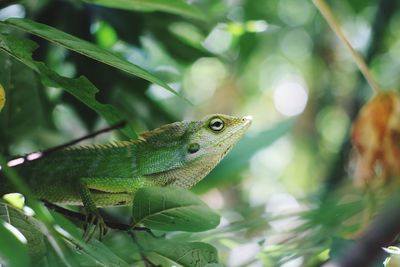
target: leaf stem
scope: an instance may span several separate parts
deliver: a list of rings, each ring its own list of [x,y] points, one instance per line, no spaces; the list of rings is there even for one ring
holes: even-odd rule
[[[314,4],[319,10],[331,28],[335,33],[343,44],[347,47],[351,54],[355,62],[363,75],[375,93],[378,93],[381,89],[373,77],[367,65],[364,60],[361,56],[352,46],[338,24],[331,10],[324,0],[313,0]]]

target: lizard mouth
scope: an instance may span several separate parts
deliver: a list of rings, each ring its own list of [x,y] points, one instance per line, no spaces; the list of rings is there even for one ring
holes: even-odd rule
[[[226,150],[223,154],[224,155],[227,153],[240,138],[246,131],[250,126],[252,121],[252,117],[250,116],[246,116],[242,118],[243,122],[244,123],[240,125],[235,128],[232,132],[225,136],[221,138],[218,144],[224,143],[229,140],[234,140],[231,142],[229,142],[230,144]],[[233,135],[235,137],[232,139]]]
[[[224,156],[225,157],[226,154],[232,149],[233,145],[229,145],[231,146],[228,146],[226,150],[221,154],[221,160]]]

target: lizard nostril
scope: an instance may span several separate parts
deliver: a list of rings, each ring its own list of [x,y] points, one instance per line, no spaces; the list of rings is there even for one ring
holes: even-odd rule
[[[242,121],[252,121],[253,117],[252,119],[252,116],[244,116],[242,119]]]

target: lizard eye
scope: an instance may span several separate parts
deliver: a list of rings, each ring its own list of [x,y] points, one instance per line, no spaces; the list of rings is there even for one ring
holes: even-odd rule
[[[210,129],[212,129],[214,131],[221,131],[224,127],[224,121],[222,119],[218,118],[214,118],[210,121],[209,125]]]
[[[193,143],[191,144],[190,144],[188,148],[188,152],[192,154],[196,153],[198,150],[199,152],[200,146],[198,143]]]

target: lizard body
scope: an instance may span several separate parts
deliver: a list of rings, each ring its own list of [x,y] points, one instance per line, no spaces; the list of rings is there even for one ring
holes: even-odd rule
[[[218,114],[206,116],[200,121],[185,121],[172,123],[142,134],[138,140],[124,141],[109,144],[80,146],[72,147],[55,152],[49,155],[14,167],[38,198],[54,203],[69,204],[83,204],[87,212],[98,214],[96,207],[126,205],[132,204],[134,194],[140,187],[153,185],[160,186],[175,186],[185,188],[190,188],[207,175],[240,139],[251,124],[251,118],[247,117],[241,118]],[[15,192],[0,173],[0,195]]]

